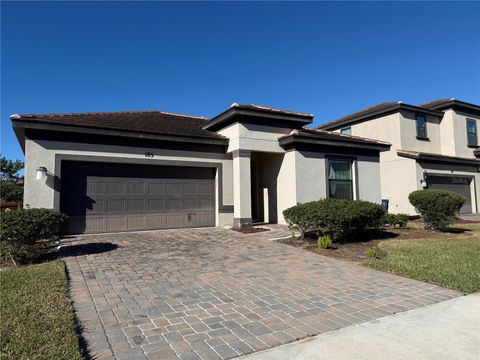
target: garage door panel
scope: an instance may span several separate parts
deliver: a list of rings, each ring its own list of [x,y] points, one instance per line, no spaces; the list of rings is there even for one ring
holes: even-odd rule
[[[128,195],[144,195],[145,193],[145,182],[129,182],[127,187],[127,191]]]
[[[215,218],[214,214],[208,213],[199,213],[198,216],[198,225],[196,226],[210,226],[207,224],[211,224],[213,222],[215,222]]]
[[[105,184],[103,180],[91,180],[87,182],[87,196],[91,196],[100,195],[105,193]]]
[[[179,210],[183,210],[184,208],[184,200],[182,199],[167,199],[166,202],[166,211],[170,211],[175,210],[173,211]]]
[[[151,195],[164,195],[166,190],[166,185],[165,183],[155,182],[149,182],[148,185],[148,194]]]
[[[200,205],[199,209],[204,210],[214,210],[215,206],[213,199],[209,198],[203,198],[199,200]]]
[[[149,229],[158,229],[167,228],[167,218],[166,220],[167,215],[165,214],[154,214],[152,215],[147,215],[146,218],[146,228]]]
[[[134,216],[127,216],[127,230],[132,230],[130,231],[137,230],[143,230],[147,229],[146,224],[146,220],[145,216],[141,215],[138,215]]]
[[[148,211],[165,211],[166,209],[166,200],[164,199],[148,199]]]
[[[126,203],[125,199],[108,199],[106,202],[107,206],[106,207],[106,212],[108,213],[112,213],[125,212],[126,208]]]
[[[192,183],[184,183],[183,186],[183,194],[186,195],[198,195],[198,184]]]
[[[199,200],[194,198],[188,198],[184,199],[184,209],[187,210],[195,210],[199,209]]]
[[[180,183],[167,183],[166,186],[166,194],[169,195],[176,195],[181,196],[183,195],[182,188],[182,184]]]
[[[62,162],[61,191],[61,209],[71,217],[70,233],[90,233],[171,228],[180,228],[202,226],[215,226],[215,174],[214,169],[200,168],[189,168],[98,163],[70,162]]]
[[[166,217],[166,223],[168,228],[178,228],[185,227],[186,219],[186,215],[182,214],[167,214]]]
[[[126,231],[127,229],[127,217],[125,216],[108,216],[110,217],[106,217],[105,224],[106,227],[105,231],[107,232]]]
[[[142,212],[142,213],[146,211],[145,203],[145,199],[128,199],[126,200],[127,206],[127,212],[131,213],[132,212]]]
[[[78,231],[79,229],[78,230],[73,232],[89,232],[93,233],[98,232],[105,232],[106,230],[106,225],[105,227],[106,219],[103,217],[88,217],[85,219],[77,218],[77,222],[80,226],[80,222],[84,228],[80,231]]]
[[[124,182],[116,181],[114,182],[107,182],[107,190],[106,195],[111,195],[109,196],[116,195],[124,195],[126,192],[126,185]]]
[[[204,195],[214,195],[214,184],[210,184],[206,183],[204,184],[199,184],[199,194]]]

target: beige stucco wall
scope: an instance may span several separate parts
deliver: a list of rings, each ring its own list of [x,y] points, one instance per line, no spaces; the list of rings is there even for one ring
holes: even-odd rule
[[[456,121],[453,110],[449,109],[444,111],[444,115],[440,123],[440,132],[441,136],[440,140],[441,148],[441,153],[445,155],[452,156],[456,156],[456,144],[461,139],[457,140],[455,138],[455,121]]]
[[[428,140],[417,139],[416,120],[415,113],[408,111],[401,111],[400,114],[401,118],[400,123],[401,139],[400,148],[402,149],[419,151],[421,152],[436,153],[441,154],[440,118],[428,115],[426,117],[426,127]]]
[[[290,150],[285,153],[282,160],[278,174],[277,181],[277,219],[279,224],[285,224],[282,211],[297,204],[297,200],[296,183],[297,179],[296,172],[296,161],[295,163],[296,155],[296,150]]]
[[[170,150],[154,148],[114,146],[110,145],[75,143],[58,141],[34,140],[26,139],[25,147],[25,182],[24,205],[34,208],[54,208],[54,201],[53,172],[55,168],[55,154],[90,156],[99,156],[113,160],[132,161],[132,163],[137,159],[146,160],[145,152],[153,152],[152,164],[159,160],[170,161],[199,162],[221,163],[223,170],[222,192],[224,205],[233,205],[233,172],[231,155],[205,152],[196,152],[194,157],[191,151]],[[217,225],[232,225],[233,213],[221,213],[217,212]],[[50,174],[45,182],[35,180],[36,170],[39,166],[45,166]],[[217,180],[217,195],[219,185]]]
[[[284,153],[286,151],[281,147],[279,145],[278,138],[289,133],[292,129],[278,127],[266,126],[254,124],[234,123],[218,131],[218,133],[230,139],[227,151],[230,152],[241,149],[262,152]]]
[[[460,157],[475,158],[474,149],[467,146],[468,143],[467,138],[466,124],[467,118],[470,119],[476,120],[477,128],[477,137],[479,136],[478,132],[480,132],[480,117],[475,115],[467,114],[461,112],[450,110],[452,114],[454,127],[455,151],[455,156]],[[477,139],[478,144],[480,144],[480,138]]]

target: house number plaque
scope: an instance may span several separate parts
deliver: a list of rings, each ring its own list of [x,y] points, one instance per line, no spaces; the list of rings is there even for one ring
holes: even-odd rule
[[[145,152],[145,157],[149,158],[153,158],[154,157],[154,153],[150,152]]]

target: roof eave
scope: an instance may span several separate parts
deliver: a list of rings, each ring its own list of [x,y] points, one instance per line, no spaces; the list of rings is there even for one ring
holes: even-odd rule
[[[352,118],[337,122],[333,121],[317,127],[318,129],[329,130],[334,130],[344,126],[369,120],[374,119],[380,116],[401,111],[402,110],[406,110],[438,117],[443,117],[443,112],[411,105],[402,103],[398,103],[386,108],[361,115],[357,117]]]
[[[458,163],[476,165],[480,165],[480,159],[473,159],[458,157],[453,157],[441,155],[434,154],[430,154],[418,152],[405,152],[400,149],[396,151],[398,156],[409,158],[417,160],[433,161],[440,162],[449,163],[453,162]]]
[[[279,139],[279,145],[283,147],[294,144],[326,145],[331,146],[342,147],[346,147],[368,149],[381,151],[385,151],[390,150],[391,144],[385,143],[382,144],[378,143],[364,143],[360,142],[339,140],[329,139],[317,139],[308,137],[304,137],[295,135],[291,135]]]
[[[436,110],[443,110],[451,108],[457,108],[471,110],[478,114],[480,113],[480,106],[475,104],[469,103],[454,99],[453,99],[440,104],[439,104],[429,107],[429,109]]]
[[[33,129],[50,131],[71,132],[98,135],[147,139],[163,141],[182,142],[214,145],[227,146],[228,144],[228,139],[219,139],[204,137],[206,138],[198,137],[177,135],[165,134],[157,134],[118,130],[92,127],[45,123],[36,121],[12,118],[12,125],[19,141],[22,144],[21,140],[18,135],[24,133],[26,129]]]
[[[302,125],[306,125],[311,124],[313,120],[313,116],[307,115],[296,115],[290,114],[272,113],[259,110],[251,109],[245,109],[234,107],[230,108],[201,125],[200,128],[204,130],[208,130],[219,126],[231,119],[238,116],[248,116],[265,118],[271,120],[287,121],[294,122],[298,123]]]

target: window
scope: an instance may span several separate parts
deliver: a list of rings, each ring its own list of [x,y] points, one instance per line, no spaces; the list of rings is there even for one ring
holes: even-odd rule
[[[332,198],[353,200],[353,185],[352,168],[353,160],[329,159],[328,162],[328,177],[329,197]]]
[[[424,115],[416,115],[416,123],[417,133],[417,137],[420,138],[426,139],[427,138],[426,119]]]
[[[469,146],[476,146],[478,145],[477,140],[477,130],[476,121],[473,119],[467,119],[467,142]]]
[[[352,135],[351,127],[345,127],[340,129],[341,134],[350,135]]]

